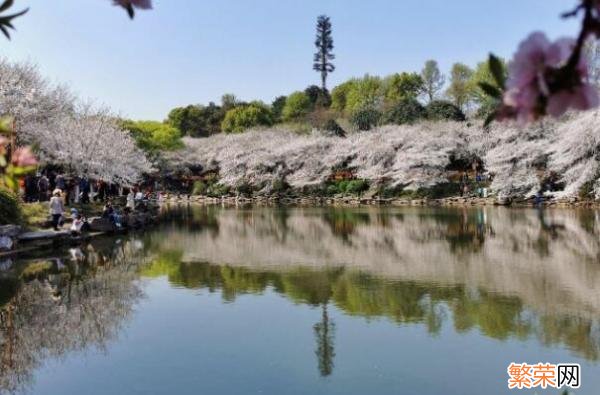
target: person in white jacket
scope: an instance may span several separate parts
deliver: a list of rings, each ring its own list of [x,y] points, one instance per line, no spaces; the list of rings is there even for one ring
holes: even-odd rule
[[[61,195],[61,190],[57,189],[53,191],[53,195],[49,202],[50,213],[52,217],[52,225],[54,230],[57,231],[59,230],[58,226],[61,218],[64,213],[64,208],[63,201]]]
[[[130,190],[126,198],[126,207],[128,207],[131,211],[135,210],[135,195],[133,191],[131,190]]]

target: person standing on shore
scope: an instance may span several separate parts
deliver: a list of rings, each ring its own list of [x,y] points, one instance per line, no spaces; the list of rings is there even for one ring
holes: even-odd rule
[[[57,189],[53,191],[53,195],[50,201],[50,213],[52,217],[52,225],[54,230],[57,231],[59,230],[58,226],[61,218],[64,213],[64,208],[63,201],[61,195],[61,190]]]
[[[47,197],[49,189],[49,181],[45,174],[42,174],[39,180],[38,181],[37,188],[38,186],[39,201],[42,202],[47,201]]]
[[[80,202],[84,204],[88,204],[89,202],[90,186],[89,180],[88,182],[87,176],[85,176],[80,180],[79,187],[79,188],[81,196]]]
[[[132,211],[136,210],[135,209],[135,195],[132,189],[131,188],[128,194],[127,193],[126,202],[126,207],[127,207]]]

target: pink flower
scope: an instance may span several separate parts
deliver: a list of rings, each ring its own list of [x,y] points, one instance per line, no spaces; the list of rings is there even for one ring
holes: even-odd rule
[[[29,147],[21,147],[16,149],[12,156],[11,160],[12,164],[18,166],[23,167],[34,166],[38,164],[38,162],[35,156]]]
[[[562,38],[552,43],[547,38],[544,33],[534,32],[520,44],[519,48],[510,66],[507,88],[503,98],[503,105],[514,108],[515,117],[521,122],[529,122],[546,113],[556,117],[562,115],[570,108],[585,110],[597,106],[599,102],[597,90],[585,82],[587,75],[587,65],[583,56],[577,67],[573,85],[556,91],[551,91],[549,77],[567,63],[575,45],[574,39]]]
[[[596,107],[600,104],[597,88],[589,84],[583,84],[570,90],[563,90],[556,93],[549,97],[547,107],[546,109],[548,114],[557,117],[563,114],[570,108],[578,110],[585,110]]]
[[[133,7],[141,9],[150,9],[152,8],[152,4],[151,0],[114,0],[113,2],[114,4],[122,7],[125,8]]]

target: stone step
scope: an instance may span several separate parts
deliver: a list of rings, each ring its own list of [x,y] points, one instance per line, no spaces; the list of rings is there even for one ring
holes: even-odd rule
[[[18,238],[19,241],[28,241],[45,240],[49,240],[60,239],[70,237],[70,232],[66,230],[57,231],[49,230],[38,231],[26,232],[19,235]]]

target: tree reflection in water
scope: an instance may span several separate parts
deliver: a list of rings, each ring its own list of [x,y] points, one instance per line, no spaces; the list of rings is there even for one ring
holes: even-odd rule
[[[0,392],[15,392],[24,390],[32,383],[34,370],[47,358],[56,358],[71,352],[85,350],[91,347],[102,349],[110,342],[116,338],[124,324],[132,314],[133,306],[143,296],[136,269],[143,256],[139,242],[129,241],[122,243],[111,242],[108,246],[91,245],[84,251],[73,249],[69,255],[19,265],[11,276],[22,279],[10,301],[1,307],[0,338]],[[38,273],[27,269],[32,267],[41,269]]]
[[[440,332],[443,322],[451,320],[456,331],[463,332],[476,329],[487,336],[499,339],[535,337],[545,344],[563,344],[588,359],[598,359],[600,348],[600,230],[600,217],[596,211],[486,208],[462,209],[410,208],[255,208],[219,209],[198,206],[188,208],[196,218],[208,218],[206,227],[202,220],[195,223],[193,232],[185,228],[156,236],[151,243],[177,253],[176,264],[160,272],[179,285],[220,289],[230,302],[237,294],[262,292],[269,286],[296,302],[318,305],[332,303],[346,313],[367,317],[387,317],[401,323],[423,323],[433,335]],[[193,274],[201,274],[209,278],[198,278]],[[215,267],[205,262],[220,262]]]
[[[334,369],[336,325],[330,316],[332,309],[347,315],[373,319],[382,318],[404,325],[422,325],[434,337],[446,326],[459,333],[474,331],[498,340],[535,338],[546,345],[563,345],[588,360],[600,360],[600,265],[599,216],[573,211],[493,210],[299,209],[223,209],[199,207],[167,212],[164,225],[139,239],[104,239],[66,255],[41,259],[29,264],[3,264],[6,269],[0,277],[0,365],[0,390],[11,392],[28,387],[34,370],[46,359],[93,347],[103,349],[116,338],[143,294],[139,278],[166,277],[174,286],[220,293],[225,303],[234,303],[239,295],[275,292],[298,304],[304,304],[320,310],[320,321],[314,325],[316,364],[322,377],[331,375]]]
[[[314,329],[317,342],[316,354],[318,362],[318,368],[320,373],[323,377],[331,375],[334,365],[335,350],[334,346],[335,326],[334,322],[330,321],[327,308],[327,304],[322,304],[322,321],[314,325]]]

